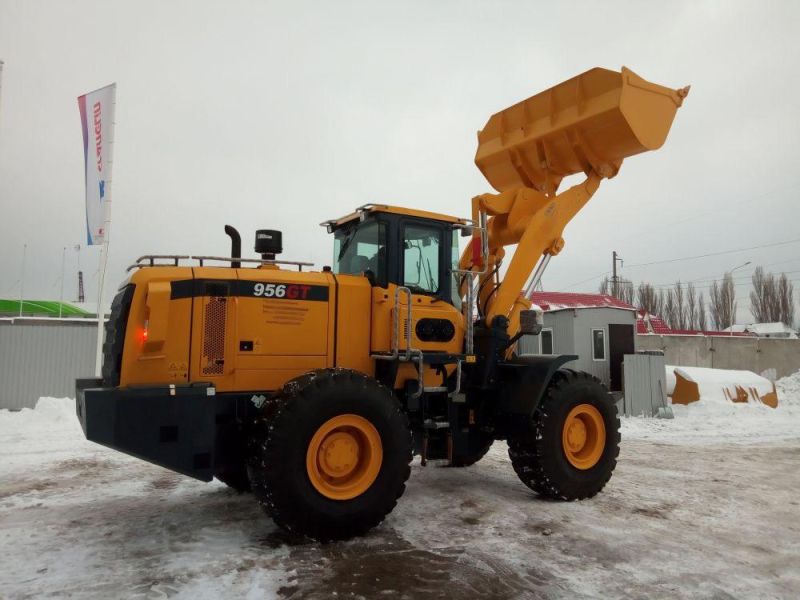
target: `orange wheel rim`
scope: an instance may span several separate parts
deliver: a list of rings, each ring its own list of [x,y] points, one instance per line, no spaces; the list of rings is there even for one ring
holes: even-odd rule
[[[330,419],[320,426],[313,436],[308,446],[306,460],[307,473],[310,481],[316,490],[325,497],[336,500],[348,500],[363,494],[375,481],[381,468],[383,455],[380,435],[373,425],[365,418],[355,414],[343,414]]]
[[[570,411],[564,423],[562,431],[562,444],[564,453],[568,461],[577,469],[586,470],[595,466],[599,461],[605,448],[606,434],[605,425],[601,414],[593,405],[583,403],[576,406]]]

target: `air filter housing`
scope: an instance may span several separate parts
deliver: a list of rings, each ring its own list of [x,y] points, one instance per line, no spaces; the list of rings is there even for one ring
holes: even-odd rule
[[[280,254],[283,250],[282,245],[282,231],[263,229],[256,231],[255,238],[255,252],[259,254],[266,260],[274,259],[276,254]]]

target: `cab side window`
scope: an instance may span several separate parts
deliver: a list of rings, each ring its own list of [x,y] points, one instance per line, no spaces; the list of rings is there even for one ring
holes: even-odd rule
[[[386,261],[386,227],[384,223],[372,221],[346,230],[337,231],[334,243],[334,273],[360,275],[369,271],[375,277],[375,281],[380,285],[386,285],[387,270]]]
[[[405,225],[403,239],[403,285],[409,288],[413,293],[432,294],[438,294],[440,285],[440,251],[442,244],[442,229],[423,225]]]

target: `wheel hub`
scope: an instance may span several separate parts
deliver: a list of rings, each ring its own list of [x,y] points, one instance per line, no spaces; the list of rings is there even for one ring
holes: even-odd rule
[[[319,464],[323,473],[331,477],[343,477],[351,473],[358,463],[359,457],[359,448],[357,439],[350,432],[338,431],[327,436],[320,446],[318,457]]]
[[[590,404],[583,403],[576,406],[570,411],[564,422],[562,432],[562,445],[564,454],[571,465],[578,469],[583,470],[591,469],[599,462],[605,449],[606,437],[605,423],[598,409]]]
[[[582,420],[578,419],[574,419],[569,425],[567,435],[567,442],[569,447],[572,452],[578,452],[585,446],[587,438],[587,430]]]
[[[314,434],[308,445],[306,456],[306,467],[309,481],[320,494],[334,500],[348,500],[363,494],[375,481],[380,471],[383,456],[380,436],[374,426],[366,418],[353,414],[344,414],[331,418],[320,426]]]

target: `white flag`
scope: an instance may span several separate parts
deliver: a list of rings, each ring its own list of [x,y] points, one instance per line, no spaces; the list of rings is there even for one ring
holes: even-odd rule
[[[116,83],[78,97],[83,134],[85,165],[87,240],[88,245],[103,244],[106,240],[106,231],[111,199],[111,178]]]

